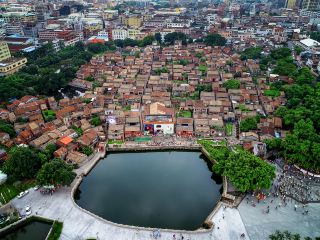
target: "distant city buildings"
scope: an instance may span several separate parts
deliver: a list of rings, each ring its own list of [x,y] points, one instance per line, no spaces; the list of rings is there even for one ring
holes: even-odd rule
[[[228,44],[233,44],[236,48],[240,45],[245,46],[252,44],[259,45],[264,38],[266,45],[278,46],[291,40],[298,41],[307,38],[307,34],[310,30],[320,29],[320,21],[319,0],[297,0],[251,1],[242,1],[232,0],[209,3],[197,0],[193,5],[187,1],[170,1],[170,5],[163,5],[149,1],[107,1],[106,3],[98,1],[91,2],[77,1],[29,1],[25,0],[18,3],[6,2],[0,3],[0,33],[2,40],[8,44],[11,52],[24,51],[32,51],[43,44],[51,42],[57,52],[61,46],[68,46],[80,41],[87,43],[104,43],[108,41],[129,39],[140,40],[147,36],[160,34],[160,41],[164,41],[167,34],[175,32],[185,33],[192,42],[202,39],[209,33],[218,33],[228,39]],[[124,4],[116,7],[120,3]]]

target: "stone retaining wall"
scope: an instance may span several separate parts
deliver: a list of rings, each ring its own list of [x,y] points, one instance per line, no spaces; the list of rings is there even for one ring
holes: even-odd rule
[[[192,146],[185,146],[181,145],[171,146],[129,146],[122,147],[121,145],[117,145],[121,147],[119,147],[111,146],[113,147],[108,147],[107,150],[108,152],[112,152],[131,151],[163,151],[167,150],[194,151],[196,150],[197,151],[201,150],[201,146],[194,145]]]
[[[53,220],[37,216],[31,215],[29,216],[21,219],[15,222],[14,222],[7,226],[1,229],[0,230],[0,237],[4,236],[10,231],[14,229],[20,228],[20,227],[25,225],[34,221],[51,223],[55,222]],[[51,232],[52,226],[47,236],[48,237],[50,232]]]

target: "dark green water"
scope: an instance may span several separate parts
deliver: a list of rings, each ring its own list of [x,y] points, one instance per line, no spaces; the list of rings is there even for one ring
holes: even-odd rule
[[[114,153],[107,155],[106,159],[100,161],[90,173],[82,182],[75,196],[76,202],[82,207],[106,219],[116,223],[139,226],[159,228],[181,229],[192,230],[199,228],[206,218],[214,208],[221,195],[222,187],[222,182],[221,177],[212,173],[211,168],[211,164],[205,160],[203,155],[199,152],[187,152],[174,151],[170,152],[150,152],[128,153]]]
[[[44,240],[49,232],[51,225],[50,223],[45,223],[34,221],[17,229],[13,230],[1,239],[6,240]]]

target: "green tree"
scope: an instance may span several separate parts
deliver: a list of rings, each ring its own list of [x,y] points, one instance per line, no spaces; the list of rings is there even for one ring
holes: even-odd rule
[[[76,175],[73,171],[73,167],[70,165],[66,164],[63,160],[59,159],[53,159],[42,166],[37,175],[37,182],[41,185],[52,185],[56,186],[58,185],[69,186],[72,182]]]
[[[152,44],[154,40],[155,41],[156,40],[154,36],[147,36],[143,38],[143,39],[139,44],[139,46],[144,47]]]
[[[161,73],[170,73],[169,69],[166,67],[161,67],[163,68],[159,68],[154,70],[156,75],[161,75]]]
[[[277,61],[277,64],[273,71],[273,73],[278,74],[284,76],[288,76],[295,72],[297,68],[293,61],[291,57],[287,58],[289,59],[281,59]]]
[[[246,132],[252,130],[256,130],[257,128],[257,118],[255,117],[249,117],[245,119],[240,122],[240,131],[242,132]]]
[[[36,174],[40,167],[40,159],[39,157],[34,151],[27,147],[15,147],[10,150],[8,159],[5,163],[4,166],[4,170],[8,175],[14,179],[29,179],[34,178]]]
[[[222,86],[225,88],[230,89],[239,89],[240,87],[240,80],[234,79],[230,79],[226,81],[225,81]]]
[[[279,59],[283,59],[291,56],[291,49],[290,49],[286,47],[282,47],[284,48],[279,48],[271,51],[271,54],[270,54],[272,58],[277,60]]]
[[[80,152],[88,156],[89,156],[93,153],[93,149],[91,147],[87,146],[83,146],[80,148]]]
[[[184,33],[178,32],[172,32],[174,33],[169,33],[165,35],[164,40],[165,44],[169,45],[173,45],[176,40],[181,40],[184,45],[187,43],[187,37]]]
[[[310,37],[310,38],[319,42],[320,42],[320,32],[319,32],[313,31],[315,32],[311,32]]]
[[[0,120],[0,132],[4,132],[9,134],[11,136],[9,137],[13,137],[17,134],[15,132],[12,124],[5,121],[1,119]]]
[[[81,136],[83,134],[83,130],[82,129],[75,126],[72,126],[72,129],[76,132],[78,136]]]
[[[86,77],[85,76],[85,80],[90,82],[94,82],[95,80],[95,78],[91,75]]]
[[[208,34],[204,39],[204,43],[205,43],[210,46],[223,46],[225,45],[227,41],[224,37],[219,34]]]
[[[189,64],[189,61],[185,59],[181,59],[180,61],[179,59],[179,64],[181,64],[181,65],[185,66]]]
[[[69,46],[64,48],[58,52],[54,51],[52,44],[48,44],[41,47],[30,53],[21,53],[21,57],[27,57],[28,61],[28,65],[12,75],[4,77],[0,77],[0,100],[7,100],[11,98],[19,98],[25,95],[55,95],[58,91],[60,89],[68,84],[68,82],[74,79],[76,72],[80,66],[84,64],[90,60],[92,56],[92,53],[86,50],[83,43],[76,43],[75,46]]]
[[[301,47],[297,46],[296,45],[294,49],[297,55],[301,55],[300,54],[303,50]]]
[[[299,234],[295,234],[287,231],[281,232],[277,230],[274,234],[269,235],[269,239],[272,240],[302,240],[301,236]],[[305,237],[304,240],[311,240],[313,239],[309,237]],[[315,238],[315,240],[319,239],[320,238]]]
[[[102,53],[108,50],[108,48],[102,43],[90,43],[87,45],[88,51],[89,51],[95,54]]]
[[[198,84],[196,87],[196,91],[203,92],[201,91],[210,92],[212,91],[212,85],[210,84]]]
[[[102,124],[102,122],[100,118],[101,117],[95,116],[90,120],[90,124],[95,125],[93,126],[98,126]]]
[[[241,54],[240,59],[241,57],[241,60],[253,59],[257,59],[261,58],[262,54],[261,54],[263,50],[261,47],[252,47],[245,49]]]
[[[233,152],[229,154],[228,158],[220,159],[217,164],[213,165],[213,171],[224,176],[226,176],[239,191],[244,192],[251,190],[253,191],[258,190],[265,189],[269,189],[275,176],[275,168],[262,160],[258,157],[244,150],[238,150],[237,153]]]
[[[271,139],[266,139],[265,142],[267,146],[268,150],[278,150],[282,149],[282,139],[280,138],[273,138]]]
[[[155,33],[154,38],[155,36],[155,40],[159,43],[163,42],[162,41],[161,34],[159,33]]]
[[[283,147],[283,154],[286,160],[290,163],[298,164],[304,168],[310,170],[316,170],[316,171],[320,169],[320,141],[319,136],[314,128],[313,123],[310,119],[304,120],[303,119],[295,123],[294,129],[292,133],[287,135],[282,145]]]
[[[312,84],[315,80],[316,79],[314,75],[313,75],[308,67],[303,67],[297,70],[291,75],[297,84],[301,85],[306,84]]]

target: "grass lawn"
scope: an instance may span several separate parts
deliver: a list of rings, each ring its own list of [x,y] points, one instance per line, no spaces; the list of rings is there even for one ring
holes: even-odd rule
[[[177,117],[191,118],[192,116],[192,112],[188,110],[182,110],[184,111],[180,111],[177,113]]]
[[[12,199],[18,195],[21,191],[24,191],[36,185],[35,179],[31,181],[14,184],[5,183],[1,185],[0,186],[0,202],[2,205],[7,203]]]
[[[63,223],[61,222],[55,221],[53,224],[51,232],[48,238],[48,240],[58,240],[60,237],[62,231],[63,225]]]
[[[225,130],[226,128],[226,135],[228,136],[232,136],[233,130],[233,124],[229,123],[226,123]]]
[[[120,140],[110,140],[109,138],[108,143],[109,144],[116,144],[121,145],[125,142],[124,141]]]

